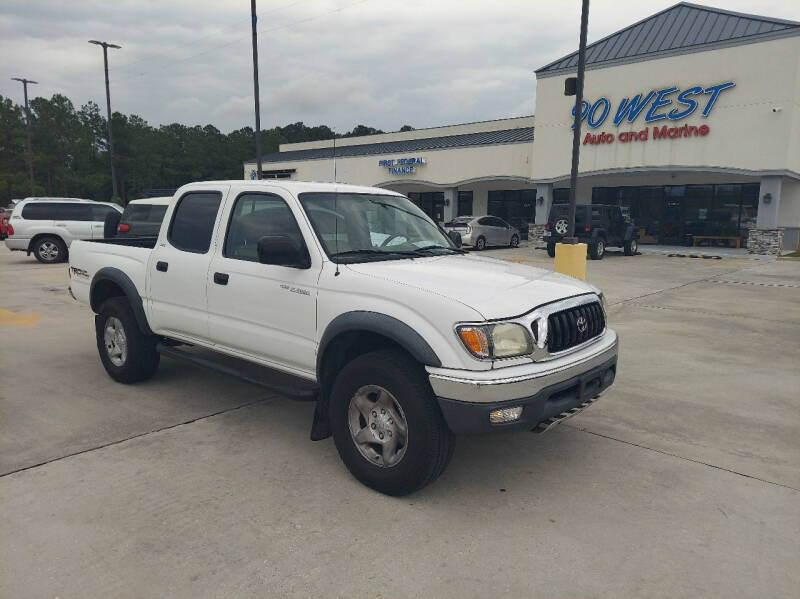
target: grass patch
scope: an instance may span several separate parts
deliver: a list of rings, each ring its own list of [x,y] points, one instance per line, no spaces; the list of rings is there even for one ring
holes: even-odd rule
[[[800,258],[800,251],[796,251],[788,254],[785,254],[781,257],[787,257]]]

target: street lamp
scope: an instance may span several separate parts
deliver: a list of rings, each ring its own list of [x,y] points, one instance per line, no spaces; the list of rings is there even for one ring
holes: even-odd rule
[[[576,84],[575,91],[575,112],[573,126],[572,161],[571,166],[567,238],[563,239],[562,242],[570,244],[578,243],[575,233],[575,222],[577,187],[580,144],[581,116],[583,100],[585,61],[589,7],[589,0],[582,0],[582,7]]]
[[[22,78],[15,77],[11,80],[19,81],[23,84],[26,120],[27,153],[30,185],[30,191],[31,195],[34,195],[33,156],[32,152],[31,121],[27,89],[28,84],[38,84],[38,82]]]
[[[257,180],[262,180],[262,161],[260,137],[260,104],[259,95],[258,62],[257,31],[256,0],[251,0],[251,17],[252,39],[253,65],[254,94],[255,112],[255,131],[257,174]]]
[[[89,43],[101,46],[103,49],[105,80],[106,99],[107,109],[107,121],[110,161],[111,168],[112,190],[113,197],[118,197],[117,181],[115,174],[113,147],[113,141],[111,117],[110,98],[108,70],[107,48],[120,49],[121,46],[103,41],[93,40],[89,40]]]
[[[577,78],[567,78],[565,85],[565,95],[576,95],[574,112],[573,135],[569,201],[567,223],[567,234],[555,247],[554,271],[581,279],[585,279],[586,273],[586,244],[579,243],[575,233],[575,222],[580,144],[580,135],[583,97],[586,46],[589,4],[589,0],[582,0],[582,6],[579,49],[578,53]]]

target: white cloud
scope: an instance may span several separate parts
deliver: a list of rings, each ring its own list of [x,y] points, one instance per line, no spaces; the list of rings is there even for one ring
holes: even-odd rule
[[[276,5],[260,0],[259,43],[263,127],[301,120],[310,124],[329,124],[341,132],[361,123],[391,131],[406,123],[419,127],[530,114],[534,109],[535,69],[573,50],[577,46],[580,0],[541,1],[413,0],[390,2],[379,0],[276,0]],[[105,105],[101,50],[86,43],[87,39],[107,39],[124,47],[109,53],[113,109],[141,116],[152,123],[214,124],[225,132],[252,123],[252,75],[249,3],[212,0],[39,0],[4,0],[0,23],[0,49],[7,77],[0,78],[0,94],[21,102],[21,89],[7,78],[22,75],[42,82],[31,91],[46,96],[64,92],[78,107],[90,99]],[[594,0],[591,5],[589,40],[593,41],[673,4],[674,0]],[[792,0],[727,0],[724,8],[800,20],[800,5]]]

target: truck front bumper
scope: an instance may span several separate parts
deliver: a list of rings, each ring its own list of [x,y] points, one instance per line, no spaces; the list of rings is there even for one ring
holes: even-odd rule
[[[522,430],[541,431],[579,412],[592,403],[615,381],[617,366],[618,340],[613,330],[607,329],[596,342],[576,352],[554,360],[485,371],[471,371],[428,368],[430,382],[448,426],[455,434],[467,434]],[[522,408],[519,416],[510,421],[492,422],[492,412],[511,408]]]

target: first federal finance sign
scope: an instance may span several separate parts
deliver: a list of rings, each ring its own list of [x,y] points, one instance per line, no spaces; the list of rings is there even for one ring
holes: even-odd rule
[[[388,172],[392,174],[414,174],[419,166],[426,164],[426,159],[423,157],[405,157],[407,158],[387,159],[379,159],[378,166],[387,168]]]
[[[592,130],[602,126],[610,117],[615,126],[638,122],[651,123],[661,121],[679,121],[688,117],[699,110],[702,117],[707,117],[713,109],[720,95],[726,90],[736,86],[733,80],[705,86],[695,85],[682,90],[675,86],[666,87],[622,98],[615,107],[607,97],[599,98],[593,102],[582,101],[581,117]],[[707,125],[667,124],[661,122],[658,126],[617,133],[587,133],[583,140],[583,145],[609,144],[617,140],[622,143],[658,139],[670,139],[682,137],[704,137],[711,131]],[[574,119],[575,111],[574,105],[571,112]]]

